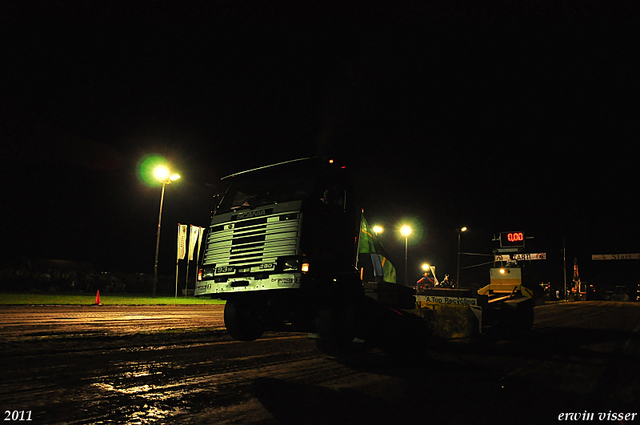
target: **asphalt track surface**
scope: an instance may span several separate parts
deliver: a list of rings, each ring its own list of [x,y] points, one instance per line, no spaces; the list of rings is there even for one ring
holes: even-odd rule
[[[473,343],[434,342],[428,352],[413,361],[396,363],[376,350],[344,363],[317,353],[314,342],[299,334],[267,334],[257,342],[243,343],[230,340],[222,326],[222,306],[104,306],[98,307],[0,306],[0,405],[5,423],[20,422],[64,424],[122,423],[127,424],[373,424],[382,423],[487,424],[502,423],[541,424],[562,422],[581,414],[580,422],[640,423],[640,302],[576,302],[536,306],[536,321],[530,336],[510,341],[487,339]]]

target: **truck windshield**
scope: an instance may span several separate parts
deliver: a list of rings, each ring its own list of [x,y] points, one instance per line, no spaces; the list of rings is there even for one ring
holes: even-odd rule
[[[230,183],[217,211],[217,214],[236,211],[242,209],[253,209],[260,206],[305,199],[311,192],[319,170],[318,163],[311,161],[299,161],[266,168],[238,175],[227,179]]]

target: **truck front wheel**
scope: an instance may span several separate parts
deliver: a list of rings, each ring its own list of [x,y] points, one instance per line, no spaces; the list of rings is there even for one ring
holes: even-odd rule
[[[233,300],[227,300],[224,312],[224,321],[228,332],[234,340],[245,341],[252,341],[261,337],[265,330],[260,326],[259,322],[256,318],[255,309],[251,308],[250,303],[244,303]]]

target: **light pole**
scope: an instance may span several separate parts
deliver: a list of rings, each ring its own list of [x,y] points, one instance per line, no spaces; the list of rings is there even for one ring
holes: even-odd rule
[[[421,267],[423,271],[423,275],[425,280],[425,283],[428,284],[428,275],[429,271],[431,268],[430,264],[426,263],[423,263]],[[419,283],[421,281],[419,281],[417,282],[416,283],[416,291],[420,290],[419,289]]]
[[[405,263],[405,286],[408,286],[408,268],[407,264],[408,254],[408,237],[411,233],[412,231],[411,227],[407,225],[403,225],[400,230],[401,234],[405,237],[405,259],[404,257]]]
[[[456,279],[457,287],[460,288],[459,272],[460,270],[460,249],[461,233],[467,231],[467,227],[463,227],[459,229],[456,229],[458,235],[458,239],[457,260],[457,270]]]
[[[159,166],[154,169],[153,174],[162,184],[160,205],[157,232],[156,249],[155,253],[154,274],[152,285],[152,296],[155,297],[158,277],[158,265],[159,247],[161,226],[162,212],[165,188],[166,184],[170,184],[172,181],[181,177],[177,174],[170,174],[169,170],[164,166]]]

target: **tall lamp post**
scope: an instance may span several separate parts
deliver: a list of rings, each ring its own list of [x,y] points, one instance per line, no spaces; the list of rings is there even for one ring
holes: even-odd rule
[[[153,174],[162,184],[161,196],[157,232],[156,249],[155,253],[154,274],[152,285],[152,296],[155,297],[158,278],[158,264],[159,248],[163,203],[166,184],[170,184],[172,181],[180,178],[179,174],[171,174],[169,170],[164,166],[159,166],[154,169]]]
[[[408,237],[412,232],[411,226],[405,225],[401,227],[400,232],[405,238],[405,259],[404,257],[405,262],[404,267],[405,265],[405,286],[408,286],[408,268],[407,264],[408,254]]]
[[[429,283],[428,282],[428,273],[431,268],[430,264],[426,263],[423,263],[421,267],[423,271],[423,275],[425,280],[425,284]],[[419,283],[421,281],[417,281],[419,282],[416,282],[416,291],[418,291],[420,286]]]
[[[460,288],[460,282],[459,278],[460,274],[459,275],[460,269],[460,248],[461,234],[462,232],[466,232],[468,230],[467,227],[463,227],[459,229],[456,229],[458,236],[457,262],[457,272],[456,277],[457,287]]]

